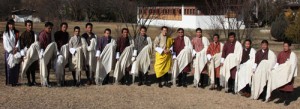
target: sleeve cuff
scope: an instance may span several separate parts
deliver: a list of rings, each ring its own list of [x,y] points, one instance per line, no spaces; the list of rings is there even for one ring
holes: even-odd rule
[[[137,55],[137,50],[134,50],[133,52],[133,56],[136,57]]]
[[[119,59],[120,57],[120,53],[118,51],[116,54],[116,59]]]
[[[224,63],[224,58],[221,58],[221,63]]]
[[[99,51],[98,49],[96,52],[96,57],[99,57],[101,53],[100,49]]]
[[[208,61],[209,60],[210,60],[212,56],[209,54],[207,54]]]

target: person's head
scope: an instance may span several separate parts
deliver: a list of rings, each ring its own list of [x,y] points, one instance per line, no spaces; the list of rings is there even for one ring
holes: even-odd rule
[[[145,36],[147,31],[147,28],[145,26],[141,26],[139,30],[140,30],[140,34],[141,36]]]
[[[85,27],[86,27],[86,32],[88,33],[92,33],[93,28],[93,24],[91,23],[87,23]]]
[[[27,31],[31,31],[33,27],[33,22],[30,20],[26,20],[25,22],[25,26]]]
[[[128,37],[129,31],[129,29],[127,28],[122,28],[122,36],[124,37]]]
[[[215,42],[219,42],[219,34],[214,34],[213,37],[213,41]]]
[[[197,28],[196,31],[196,37],[202,37],[202,29],[201,28]]]
[[[162,36],[167,36],[168,32],[168,27],[167,26],[163,26],[162,28],[161,26],[161,32]]]
[[[53,24],[52,22],[46,22],[45,25],[45,29],[44,29],[47,33],[51,33],[52,32]]]
[[[287,51],[291,49],[290,46],[291,48],[292,43],[289,41],[284,41],[283,46],[284,51]]]
[[[66,32],[68,28],[68,24],[65,22],[63,22],[63,24],[62,22],[60,26],[61,30],[61,31]]]
[[[79,36],[80,34],[80,27],[79,26],[75,26],[74,29],[74,34],[75,36]]]
[[[252,42],[250,39],[246,39],[244,42],[245,49],[246,48],[248,49],[251,48]]]
[[[105,37],[109,37],[111,34],[111,29],[107,28],[104,30],[104,35]]]
[[[234,42],[235,40],[236,34],[234,32],[230,32],[228,35],[228,38],[229,42]]]
[[[184,29],[182,28],[178,28],[177,31],[177,33],[179,37],[183,37],[184,35]]]
[[[268,49],[268,41],[266,40],[262,40],[261,45],[261,49],[265,50]]]
[[[6,25],[6,31],[8,32],[10,30],[14,30],[15,28],[15,21],[12,19],[8,20],[8,21]]]

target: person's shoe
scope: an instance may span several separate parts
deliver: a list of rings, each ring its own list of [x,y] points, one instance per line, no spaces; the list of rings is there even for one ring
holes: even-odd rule
[[[216,89],[214,85],[210,87],[209,90],[215,90]]]
[[[35,82],[30,83],[33,85],[31,86],[36,86],[38,84]]]
[[[225,91],[225,93],[231,93],[233,91],[231,89],[227,89],[229,90]]]
[[[162,88],[163,86],[160,82],[158,85],[159,88]]]
[[[182,85],[183,84],[179,83],[178,82],[177,87],[181,87]]]
[[[129,81],[125,81],[125,85],[129,86],[130,85]]]
[[[217,91],[221,91],[222,89],[222,87],[221,86],[217,86]]]
[[[144,84],[147,86],[151,86],[150,82],[146,81]]]
[[[79,87],[80,86],[80,82],[78,82],[77,84],[76,82],[76,87]]]
[[[141,82],[139,82],[138,85],[139,86],[143,85],[143,83]]]
[[[246,93],[244,96],[248,98],[252,95],[250,93]]]
[[[88,80],[86,84],[89,85],[91,85],[92,84],[90,80]]]
[[[171,87],[169,83],[168,82],[164,82],[163,86],[164,85],[166,87],[170,88]]]
[[[185,83],[184,83],[181,85],[185,88],[187,88],[187,84]]]
[[[28,82],[27,85],[28,86],[30,87],[33,86],[31,82]]]
[[[274,103],[279,104],[280,103],[284,103],[285,102],[283,98],[282,100],[280,97],[280,99],[274,102]]]
[[[241,91],[238,93],[242,96],[245,96],[246,92]]]
[[[287,99],[284,103],[284,106],[286,106],[290,105],[290,103]]]

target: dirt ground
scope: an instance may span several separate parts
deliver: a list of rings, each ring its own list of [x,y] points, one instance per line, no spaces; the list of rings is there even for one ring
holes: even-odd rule
[[[193,88],[191,84],[193,79],[189,75],[189,81],[190,85],[186,88],[173,86],[170,88],[158,88],[156,83],[151,84],[151,86],[137,86],[137,84],[133,84],[129,86],[115,85],[95,86],[97,85],[76,87],[71,86],[72,80],[71,72],[66,72],[66,78],[68,86],[64,87],[57,87],[55,86],[49,88],[37,86],[30,87],[23,85],[16,87],[5,86],[4,61],[4,52],[1,40],[0,49],[0,108],[10,108],[14,109],[19,108],[44,108],[42,109],[51,108],[117,108],[125,109],[132,108],[169,108],[173,109],[182,108],[213,108],[217,109],[232,108],[240,108],[255,109],[262,108],[266,109],[285,108],[299,108],[300,102],[298,99],[300,95],[300,80],[298,76],[295,80],[295,92],[289,95],[290,105],[284,107],[283,103],[276,104],[274,102],[278,100],[279,95],[279,91],[274,91],[273,96],[274,100],[270,102],[266,103],[260,100],[253,100],[238,95],[226,94],[224,90],[220,92],[216,91],[211,91],[207,88],[205,89]],[[281,49],[281,43],[271,42],[271,47],[277,54]],[[55,76],[52,70],[50,77],[50,81],[55,85]],[[150,72],[151,81],[155,81],[154,71],[152,70]],[[20,83],[26,83],[26,79],[19,78]],[[255,36],[256,40],[264,39],[266,37],[261,37]],[[36,77],[39,83],[39,74],[37,70]],[[82,79],[86,79],[84,71],[82,74]],[[297,55],[300,56],[299,50],[296,50]],[[258,40],[255,44],[259,44]],[[17,25],[22,26],[22,23]],[[150,69],[153,69],[152,65]],[[150,31],[156,30],[154,29]]]

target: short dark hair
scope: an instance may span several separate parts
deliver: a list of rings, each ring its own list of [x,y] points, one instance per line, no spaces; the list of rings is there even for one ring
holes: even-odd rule
[[[218,35],[217,33],[213,35],[213,37],[217,36],[218,40],[220,38],[219,33]]]
[[[30,20],[26,20],[25,22],[25,26],[27,26],[27,23],[33,24],[34,23]]]
[[[236,37],[236,34],[233,32],[231,32],[227,35],[229,36],[227,37],[232,36]]]
[[[127,28],[122,28],[121,34],[122,33],[124,33],[122,32],[126,30],[128,33],[129,31],[129,29]]]
[[[140,30],[145,29],[143,30],[147,31],[147,27],[143,26],[142,27],[141,25]]]
[[[262,40],[261,44],[267,44],[268,45],[269,44],[267,40]]]
[[[45,27],[53,27],[53,23],[51,22],[46,22],[45,25]]]
[[[285,40],[283,44],[288,44],[288,46],[292,46],[292,45],[291,41]]]
[[[183,31],[184,34],[184,29],[183,28],[179,28],[178,27],[177,32],[179,31]]]
[[[60,28],[61,27],[64,25],[66,25],[68,28],[68,24],[65,22],[64,22],[60,24]]]
[[[76,29],[80,30],[80,27],[79,26],[75,26],[74,28],[74,32]]]
[[[162,31],[164,28],[168,30],[168,27],[166,26],[162,26],[161,29]]]
[[[249,42],[251,46],[252,42],[250,39],[246,39],[244,42],[244,43]]]
[[[202,29],[201,28],[197,28],[196,31],[196,32],[199,31],[202,33]]]
[[[104,30],[104,34],[107,30],[110,34],[111,33],[111,29],[107,28]]]
[[[87,23],[85,27],[87,28],[89,26],[93,27],[93,24],[91,23]]]

